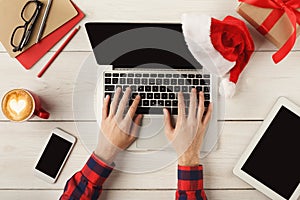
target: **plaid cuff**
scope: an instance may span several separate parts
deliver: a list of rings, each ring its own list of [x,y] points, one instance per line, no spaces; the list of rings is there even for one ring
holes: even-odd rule
[[[201,165],[193,167],[183,166],[178,166],[178,190],[183,190],[187,191],[196,190],[202,190],[203,188],[203,166]]]
[[[92,154],[89,159],[85,165],[82,170],[82,174],[92,183],[96,185],[102,185],[108,177],[112,171],[113,169],[113,168],[109,166],[102,161],[93,154]]]

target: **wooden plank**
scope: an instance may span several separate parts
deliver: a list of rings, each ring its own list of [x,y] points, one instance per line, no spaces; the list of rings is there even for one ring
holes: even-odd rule
[[[66,181],[77,171],[81,169],[89,156],[88,152],[77,132],[74,123],[48,122],[49,123],[38,122],[40,123],[32,122],[19,124],[4,122],[0,122],[0,131],[1,135],[0,150],[0,189],[63,189]],[[213,152],[208,156],[202,160],[204,166],[205,188],[210,189],[242,189],[251,187],[233,175],[232,169],[259,126],[261,122],[226,122],[219,140],[218,144]],[[49,184],[35,177],[32,172],[33,167],[36,160],[43,147],[50,132],[55,127],[59,127],[77,136],[79,139],[61,175],[56,184]],[[139,174],[123,173],[115,170],[105,184],[105,188],[110,189],[176,189],[176,163],[175,163],[161,170],[149,173]],[[88,127],[89,123],[83,124]],[[142,168],[144,163],[140,163]]]
[[[288,58],[276,66],[270,61],[271,52],[257,52],[242,74],[238,83],[237,88],[236,96],[220,103],[225,104],[225,119],[230,120],[263,120],[279,96],[286,96],[300,106],[300,93],[295,91],[300,91],[300,80],[298,74],[300,74],[300,69],[298,66],[299,52],[292,52]],[[48,54],[39,64],[30,71],[26,71],[15,61],[10,59],[7,54],[0,53],[0,68],[4,71],[0,75],[1,85],[0,94],[1,98],[8,89],[21,87],[29,89],[40,95],[44,103],[46,109],[50,110],[51,116],[50,120],[74,120],[72,109],[72,96],[75,82],[82,64],[88,56],[92,57],[91,53],[69,52],[65,52],[57,59],[46,73],[41,80],[35,77],[45,62],[49,59],[52,54]],[[0,111],[0,121],[5,119]]]
[[[54,53],[47,54],[31,71],[26,71],[16,60],[12,60],[7,54],[0,54],[0,67],[3,71],[0,75],[1,84],[0,93],[1,98],[8,90],[16,88],[23,88],[28,89],[36,93],[40,96],[44,106],[51,114],[50,120],[59,120],[61,119],[70,120],[74,119],[72,109],[72,97],[74,84],[82,62],[92,53],[71,52],[73,53],[62,53],[44,75],[41,79],[37,79],[37,74]],[[1,111],[0,114],[0,119],[3,120],[5,119]]]
[[[164,199],[175,199],[175,190],[169,191],[171,190],[163,190],[155,191],[141,190],[137,191],[133,190],[127,190],[123,191],[115,190],[105,190],[102,194],[99,200],[103,200],[107,199],[112,200],[120,200],[118,199],[127,200],[137,200],[144,199],[142,200]],[[3,199],[26,200],[29,199],[39,199],[42,195],[44,200],[60,199],[59,198],[62,193],[62,190],[46,190],[48,191],[40,190],[0,190],[0,198]],[[267,200],[268,198],[259,192],[255,190],[207,190],[206,192],[208,199],[219,200],[239,199],[240,200],[253,200],[251,199],[260,200]]]
[[[84,29],[84,24],[91,21],[104,22],[166,22],[179,23],[183,13],[199,13],[217,17],[217,18],[221,19],[228,15],[232,15],[236,17],[241,18],[235,11],[238,4],[238,2],[234,0],[230,0],[225,2],[222,0],[204,0],[200,1],[194,0],[166,0],[162,1],[158,0],[146,1],[142,3],[138,0],[125,1],[111,0],[104,0],[96,2],[80,0],[73,1],[85,12],[86,17],[80,24],[83,28],[75,37],[65,50],[66,51],[84,51],[91,50],[88,40],[86,32]],[[275,50],[274,46],[260,35],[251,25],[248,25],[258,50]],[[54,47],[53,51],[56,51],[64,40],[64,39]],[[298,40],[295,49],[300,50],[300,44]],[[4,52],[4,49],[0,43],[0,51]]]

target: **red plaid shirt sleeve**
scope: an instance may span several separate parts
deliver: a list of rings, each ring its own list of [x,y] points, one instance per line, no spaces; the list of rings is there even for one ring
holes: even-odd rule
[[[111,173],[113,169],[99,159],[93,154],[91,156],[81,171],[77,172],[74,176],[69,179],[65,187],[64,192],[60,198],[62,200],[97,200],[100,195],[102,191],[102,186],[105,181]]]
[[[178,166],[178,188],[176,192],[176,200],[207,200],[205,192],[203,188],[203,166],[199,165],[199,166],[192,167],[182,166]]]

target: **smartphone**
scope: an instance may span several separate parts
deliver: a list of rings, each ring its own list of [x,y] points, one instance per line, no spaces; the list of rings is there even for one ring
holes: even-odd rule
[[[34,174],[38,177],[50,183],[55,183],[61,171],[76,142],[76,138],[68,133],[56,127],[51,133],[49,137],[46,145],[35,165],[34,170]]]

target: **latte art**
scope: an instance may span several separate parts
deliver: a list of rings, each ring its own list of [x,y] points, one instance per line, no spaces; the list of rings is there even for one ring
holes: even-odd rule
[[[17,101],[14,99],[12,100],[11,100],[9,104],[11,109],[17,113],[19,115],[26,107],[26,101],[22,100]]]
[[[32,96],[26,91],[21,89],[17,89],[9,92],[5,95],[2,101],[2,110],[5,116],[9,119],[13,121],[23,121],[27,119],[32,115],[34,108],[34,102]]]

